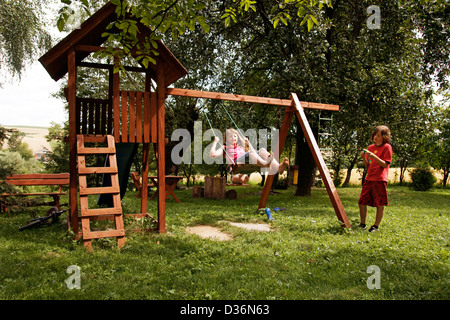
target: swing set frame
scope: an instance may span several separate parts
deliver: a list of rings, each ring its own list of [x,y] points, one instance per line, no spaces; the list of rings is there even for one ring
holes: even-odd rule
[[[295,114],[299,122],[320,174],[337,217],[342,226],[346,228],[351,228],[351,225],[330,174],[308,121],[305,113],[304,108],[332,111],[339,111],[339,106],[335,105],[300,101],[296,93],[291,93],[290,99],[280,99],[233,94],[174,88],[168,88],[165,94],[175,96],[232,101],[271,105],[281,107],[285,107],[285,113],[279,136],[278,146],[274,155],[275,159],[279,159],[282,152],[292,119]],[[269,175],[266,179],[261,198],[257,209],[265,208],[271,190],[275,175]]]

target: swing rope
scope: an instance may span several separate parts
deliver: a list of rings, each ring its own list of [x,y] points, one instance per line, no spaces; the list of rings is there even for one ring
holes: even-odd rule
[[[218,138],[216,134],[215,135],[215,131],[212,126],[208,116],[207,117],[207,113],[204,113],[204,114],[211,129],[216,139],[217,138]],[[219,142],[218,142],[223,148],[224,151],[228,157],[231,161],[233,165],[235,164],[234,160],[231,157],[226,150],[226,147],[222,144]]]

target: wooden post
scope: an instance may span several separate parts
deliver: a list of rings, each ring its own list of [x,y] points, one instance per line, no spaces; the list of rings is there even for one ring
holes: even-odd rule
[[[77,122],[76,105],[76,92],[77,88],[76,81],[77,74],[76,65],[76,54],[73,48],[68,55],[68,93],[69,115],[69,163],[70,183],[69,200],[70,210],[69,217],[72,230],[77,236],[79,232],[78,217],[78,192],[77,155],[77,130],[76,126]]]
[[[149,163],[149,156],[150,144],[148,143],[144,143],[143,146],[143,150],[142,169],[143,167],[142,174],[141,196],[141,215],[145,215],[147,213],[148,191],[148,185]]]
[[[285,116],[283,120],[282,126],[280,130],[279,139],[277,145],[278,154],[275,155],[275,159],[278,159],[281,163],[281,159],[279,159],[279,155],[281,155],[283,150],[286,138],[289,131],[290,124],[292,120],[293,114],[291,111],[288,111],[288,107],[285,111]],[[258,204],[258,209],[265,208],[267,201],[274,179],[275,175],[267,175],[259,205]]]
[[[164,61],[160,59],[157,62],[157,152],[158,156],[157,161],[158,191],[158,231],[162,233],[166,232],[165,217],[165,105],[166,89],[165,84]]]
[[[204,195],[205,199],[225,199],[226,193],[225,186],[226,188],[226,178],[224,177],[212,177],[206,176],[205,178],[204,191]]]
[[[120,71],[117,71],[117,72],[113,74],[113,106],[114,132],[115,142],[120,144],[120,104],[119,106],[120,100]],[[115,66],[119,64],[119,60],[117,56],[114,59],[114,64]]]
[[[336,189],[330,175],[318,145],[315,139],[303,109],[299,100],[296,94],[292,93],[291,95],[294,105],[297,110],[296,115],[300,123],[306,140],[310,148],[317,166],[321,175],[322,179],[324,183],[330,199],[334,208],[339,221],[347,228],[351,228],[351,226]]]

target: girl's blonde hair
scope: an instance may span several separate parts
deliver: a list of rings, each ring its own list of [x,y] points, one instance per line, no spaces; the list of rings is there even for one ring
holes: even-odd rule
[[[383,138],[383,144],[386,143],[390,143],[391,135],[390,129],[386,126],[384,125],[380,125],[382,126],[377,126],[373,131],[371,136],[371,140],[373,141],[373,137],[380,131]]]
[[[242,146],[243,148],[244,146],[245,151],[248,151],[249,147],[247,143],[247,141],[244,141],[241,134],[237,130],[233,128],[228,128],[230,129],[226,129],[226,144],[228,144],[228,142],[231,142],[231,136],[234,134],[236,134],[238,138],[237,144]],[[230,139],[227,138],[230,137]]]

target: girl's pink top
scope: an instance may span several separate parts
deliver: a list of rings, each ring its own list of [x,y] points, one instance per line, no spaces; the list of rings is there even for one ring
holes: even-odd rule
[[[236,145],[230,145],[224,146],[224,148],[226,152],[225,156],[227,160],[228,164],[232,159],[235,162],[241,156],[245,154],[245,149],[235,144]]]

